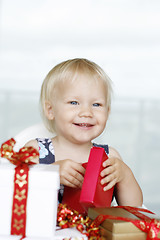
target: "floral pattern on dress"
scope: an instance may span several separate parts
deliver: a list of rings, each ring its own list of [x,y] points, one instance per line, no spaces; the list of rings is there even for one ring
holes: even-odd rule
[[[54,155],[55,155],[54,148],[52,142],[52,140],[49,144],[49,151]]]
[[[40,141],[39,144],[39,153],[41,157],[41,158],[45,158],[48,154],[48,151],[45,147]]]
[[[36,138],[37,142],[38,140],[39,150],[39,163],[42,164],[51,164],[55,162],[54,150],[53,147],[52,143],[52,139],[46,138]]]
[[[39,142],[43,143],[44,145],[46,142],[46,138],[37,138]],[[47,140],[48,142],[48,139]]]

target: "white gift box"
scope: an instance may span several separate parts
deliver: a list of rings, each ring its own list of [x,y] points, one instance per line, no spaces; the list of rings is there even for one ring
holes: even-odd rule
[[[52,165],[38,164],[31,166],[29,171],[28,190],[27,206],[26,229],[26,237],[29,238],[38,238],[36,237],[54,239],[53,237],[55,233],[56,225],[57,214],[58,198],[58,190],[60,185],[59,176],[59,167],[56,165]],[[8,164],[0,164],[0,235],[5,237],[10,235],[11,224],[12,206],[13,198],[14,176],[15,171],[14,170],[15,166],[8,162]],[[9,236],[11,237],[15,237],[16,240],[18,236]]]
[[[12,235],[9,236],[8,234],[8,236],[0,235],[0,240],[19,240],[22,238],[20,236]],[[28,238],[23,238],[23,240],[62,240],[62,237],[61,239],[57,239],[57,237],[53,236],[55,237],[47,238],[39,238],[41,237],[36,238],[32,237],[34,238],[30,238],[26,237]]]
[[[19,240],[22,238],[20,236],[12,235],[9,236],[8,234],[8,236],[0,235],[0,240]],[[26,237],[28,238],[23,238],[23,240],[62,240],[62,237],[61,239],[57,239],[57,237],[53,236],[55,237],[47,238],[43,238],[37,237],[39,238],[35,237],[37,238],[31,237],[32,238],[28,237],[30,238]]]

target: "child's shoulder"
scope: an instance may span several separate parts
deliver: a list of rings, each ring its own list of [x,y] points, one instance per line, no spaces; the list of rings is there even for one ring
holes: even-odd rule
[[[116,157],[120,159],[122,159],[118,151],[114,148],[110,146],[109,147],[109,156],[112,157]]]
[[[39,149],[38,143],[36,139],[33,139],[29,141],[25,144],[25,147],[32,147],[36,149],[36,150],[40,150]]]

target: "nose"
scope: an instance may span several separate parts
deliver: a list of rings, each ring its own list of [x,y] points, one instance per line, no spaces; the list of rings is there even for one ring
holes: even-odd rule
[[[79,117],[91,117],[89,118],[93,117],[93,115],[92,108],[90,106],[86,106],[84,105],[80,107],[79,113]]]

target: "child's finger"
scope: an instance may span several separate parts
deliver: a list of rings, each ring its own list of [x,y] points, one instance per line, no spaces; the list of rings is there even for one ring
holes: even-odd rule
[[[65,178],[71,183],[75,186],[77,187],[81,187],[84,179],[83,175],[78,171],[76,170],[78,169],[70,168],[70,169],[67,175],[65,172],[64,178]]]
[[[74,163],[76,164],[73,164],[71,168],[72,172],[72,176],[73,176],[78,179],[78,180],[83,181],[85,172],[85,168],[80,164],[78,163]]]
[[[109,158],[103,162],[102,166],[105,167],[112,165],[115,163],[115,158]]]
[[[74,188],[79,188],[78,183],[74,184],[75,183],[71,182],[67,179],[63,179],[62,184],[64,184],[66,186]]]
[[[106,191],[110,189],[114,186],[115,186],[116,182],[115,178],[114,180],[110,182],[105,186],[104,186],[103,190]]]
[[[79,163],[75,163],[75,165],[73,165],[73,168],[84,176],[85,172],[85,168]]]
[[[79,173],[77,172],[73,169],[69,169],[69,171],[67,172],[61,172],[60,176],[61,180],[61,183],[68,186],[73,187],[81,187],[83,182],[83,176]]]
[[[102,177],[101,183],[102,185],[107,184],[115,179],[117,179],[116,175],[113,173],[111,174],[110,174],[106,176],[103,178]]]
[[[82,175],[83,174],[78,173],[80,172],[74,171],[72,172],[71,173],[69,177],[70,181],[74,183],[76,185],[81,186],[83,182],[84,178]]]
[[[107,175],[112,174],[115,170],[114,166],[110,166],[108,167],[107,167],[101,171],[100,175],[102,176],[100,177],[103,177]]]

